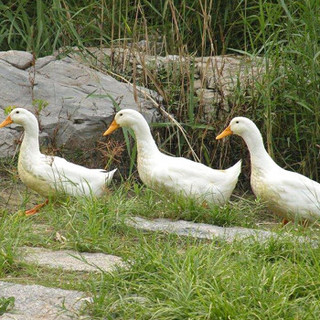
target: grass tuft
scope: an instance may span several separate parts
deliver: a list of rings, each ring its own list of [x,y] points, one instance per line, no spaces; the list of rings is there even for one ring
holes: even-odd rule
[[[313,256],[316,251],[307,246],[299,247],[284,240],[277,245],[284,251],[294,249],[295,255],[291,254],[291,259],[280,259],[270,260],[270,251],[276,256],[280,253],[274,249],[273,242],[247,244],[243,241],[232,244],[222,243],[218,245],[213,243],[200,244],[190,240],[184,241],[183,247],[172,246],[167,240],[167,245],[161,244],[156,241],[150,240],[141,247],[134,264],[129,271],[123,271],[101,280],[100,286],[90,287],[95,293],[92,309],[93,315],[100,317],[104,314],[112,314],[115,319],[129,319],[133,317],[141,319],[217,319],[285,318],[298,317],[302,319],[317,317],[320,311],[317,302],[319,292],[316,286],[312,285],[318,271],[318,264],[315,259],[305,260],[306,256]]]

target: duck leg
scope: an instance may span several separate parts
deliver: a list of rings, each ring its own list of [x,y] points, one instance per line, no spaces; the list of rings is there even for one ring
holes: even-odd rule
[[[48,204],[49,200],[47,198],[46,201],[43,203],[37,205],[33,208],[29,210],[25,211],[25,215],[28,216],[34,215],[36,213],[44,206]]]

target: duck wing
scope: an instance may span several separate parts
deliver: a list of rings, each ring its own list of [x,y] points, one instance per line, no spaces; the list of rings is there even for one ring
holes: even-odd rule
[[[177,158],[164,155],[152,168],[150,172],[150,179],[153,185],[157,187],[158,185],[173,192],[182,191],[187,194],[192,194],[198,196],[202,196],[211,202],[224,203],[228,200],[237,182],[241,169],[241,161],[232,167],[225,170],[221,170],[213,169],[204,165],[185,158]],[[211,196],[206,197],[207,194]]]
[[[320,214],[320,184],[298,173],[293,172],[281,169],[281,171],[273,174],[269,174],[265,182],[271,191],[270,196],[270,200],[277,203],[281,211],[296,215],[302,218],[313,219],[319,218]]]
[[[60,192],[64,192],[71,195],[88,195],[93,194],[98,196],[102,194],[105,187],[107,185],[111,182],[113,176],[116,170],[108,172],[108,171],[101,169],[90,169],[70,162],[60,157],[42,155],[41,164],[36,172],[41,180],[47,180],[51,187]]]

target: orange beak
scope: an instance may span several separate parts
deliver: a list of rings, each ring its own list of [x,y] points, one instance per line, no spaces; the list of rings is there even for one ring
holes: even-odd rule
[[[217,140],[221,139],[225,137],[233,134],[232,129],[231,131],[230,124],[223,132],[216,137]]]
[[[10,116],[9,116],[0,124],[0,128],[1,128],[13,123],[13,122]]]
[[[104,132],[103,136],[106,136],[110,134],[114,131],[118,129],[121,126],[114,120],[113,120],[108,129]]]

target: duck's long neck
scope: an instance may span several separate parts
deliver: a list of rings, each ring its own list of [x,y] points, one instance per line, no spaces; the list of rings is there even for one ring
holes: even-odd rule
[[[160,152],[152,136],[149,126],[146,122],[141,122],[137,125],[134,125],[132,128],[135,134],[137,143],[138,156],[141,156],[146,158],[152,155],[158,154]]]
[[[24,125],[24,137],[21,145],[20,152],[20,158],[29,159],[40,155],[39,140],[39,132],[38,123],[36,119],[31,119],[34,121],[31,121]]]
[[[262,136],[259,130],[255,126],[255,128],[251,130],[246,134],[242,136],[247,145],[248,148],[250,153],[251,163],[252,168],[261,169],[261,170],[269,168],[276,165],[276,164],[267,152],[264,146]]]

